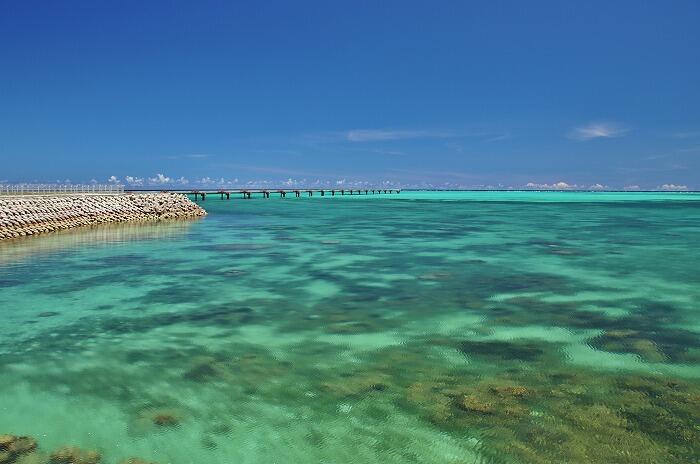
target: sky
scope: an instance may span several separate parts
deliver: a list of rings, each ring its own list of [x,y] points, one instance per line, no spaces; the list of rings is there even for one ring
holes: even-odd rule
[[[0,182],[114,182],[131,186],[300,185],[387,185],[441,188],[493,188],[700,189],[700,1],[648,1],[363,1],[56,1],[10,0],[0,2]]]

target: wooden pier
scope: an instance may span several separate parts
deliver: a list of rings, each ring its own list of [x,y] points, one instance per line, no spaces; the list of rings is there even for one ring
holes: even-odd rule
[[[268,198],[279,195],[280,198],[286,198],[288,194],[296,198],[304,196],[312,197],[315,194],[322,196],[367,195],[392,194],[396,194],[400,193],[401,189],[378,189],[373,189],[248,189],[230,190],[216,189],[208,190],[204,189],[200,190],[181,191],[180,193],[185,193],[194,196],[195,201],[205,201],[208,195],[218,195],[222,201],[224,198],[229,200],[233,197],[239,197],[243,199],[251,199],[255,197]]]

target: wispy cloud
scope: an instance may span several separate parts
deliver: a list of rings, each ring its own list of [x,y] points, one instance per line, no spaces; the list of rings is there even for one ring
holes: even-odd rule
[[[255,153],[265,155],[298,155],[302,153],[297,150],[285,149],[257,149],[252,151]]]
[[[511,134],[505,133],[503,134],[495,135],[495,136],[485,139],[484,142],[491,143],[489,142],[494,142],[504,140],[511,138]]]
[[[337,176],[337,173],[323,172],[300,169],[280,167],[275,167],[264,165],[255,165],[232,163],[227,163],[220,166],[227,169],[232,169],[244,171],[253,172],[282,175],[287,176],[302,176],[325,177],[333,177]]]
[[[674,154],[672,153],[665,153],[661,154],[659,154],[651,155],[644,158],[647,160],[653,160],[666,159],[674,156]]]
[[[673,137],[682,139],[700,137],[700,131],[688,131],[686,132],[679,132],[672,134]]]
[[[195,153],[191,154],[175,155],[166,156],[165,159],[175,160],[180,159],[203,159],[212,157],[213,155],[205,153]]]
[[[623,136],[629,130],[614,123],[606,122],[595,122],[575,128],[569,132],[568,137],[572,139],[584,141],[600,138],[611,138]]]
[[[375,142],[386,142],[416,139],[446,139],[455,138],[478,137],[485,138],[485,141],[492,141],[501,140],[509,135],[494,131],[469,130],[435,129],[399,129],[377,128],[366,128],[364,129],[355,129],[343,131],[306,134],[304,137],[307,141],[323,143],[346,142],[354,143]]]
[[[455,137],[454,133],[446,131],[432,130],[398,130],[376,129],[357,129],[344,132],[344,136],[347,141],[354,142],[384,141],[410,139],[423,138],[444,138]]]
[[[447,142],[449,143],[445,143],[445,147],[455,152],[460,154],[464,152],[464,148],[462,144],[451,142]]]
[[[381,155],[396,156],[402,156],[406,154],[405,152],[394,150],[375,149],[373,152]]]

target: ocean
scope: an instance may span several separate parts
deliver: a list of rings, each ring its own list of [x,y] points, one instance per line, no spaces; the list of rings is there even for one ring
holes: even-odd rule
[[[700,457],[700,193],[514,192],[404,192],[386,195],[221,200],[211,195],[202,204],[210,214],[202,220],[104,226],[0,243],[0,434],[28,435],[38,441],[38,451],[17,458],[16,463],[66,462],[54,451],[67,446],[86,464],[100,455],[102,463],[119,463],[134,457],[159,464],[259,463],[693,463]]]

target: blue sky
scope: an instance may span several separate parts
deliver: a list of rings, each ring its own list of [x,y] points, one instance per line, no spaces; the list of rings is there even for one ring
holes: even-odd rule
[[[429,2],[399,1],[235,2],[35,1],[4,1],[0,6],[0,181],[106,180],[111,177],[134,184],[195,184],[296,183],[390,182],[405,186],[606,186],[610,188],[700,188],[700,1],[537,1]]]

